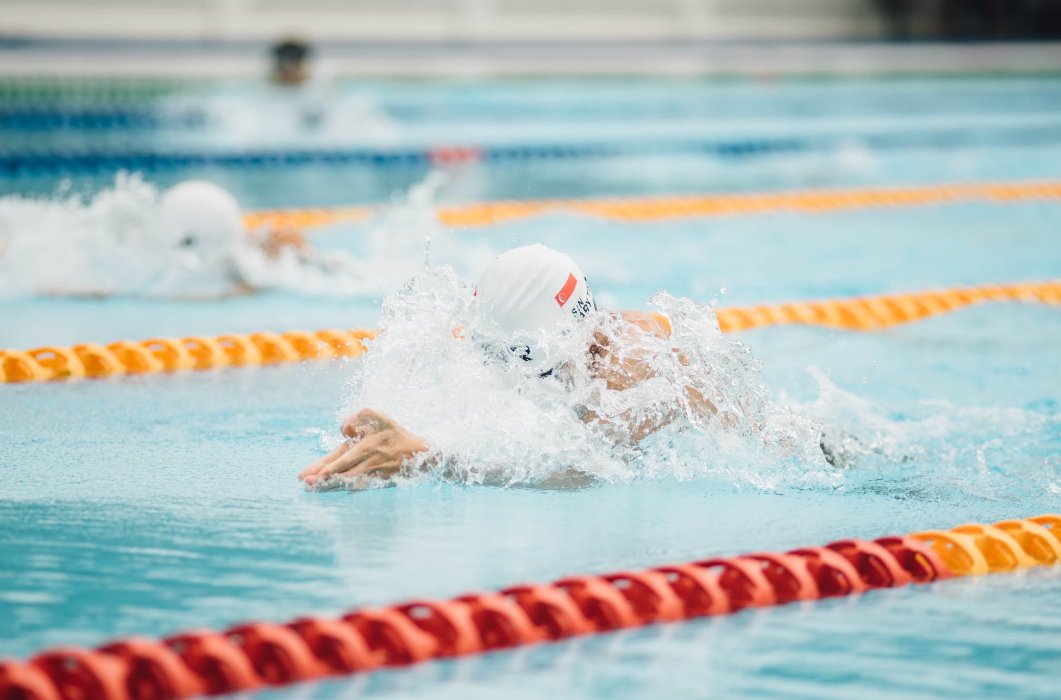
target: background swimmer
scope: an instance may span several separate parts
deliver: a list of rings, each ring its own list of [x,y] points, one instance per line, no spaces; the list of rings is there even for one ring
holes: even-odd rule
[[[259,276],[253,269],[256,263],[290,261],[299,265],[315,265],[341,267],[338,259],[328,260],[312,249],[301,232],[287,225],[247,232],[243,225],[242,211],[232,195],[218,186],[205,181],[186,181],[166,191],[160,201],[160,210],[167,238],[163,247],[178,250],[184,269],[200,273],[205,277],[213,276],[236,293],[251,293],[258,287],[254,280]]]
[[[57,202],[10,197],[0,200],[0,296],[138,296],[192,299],[206,299],[248,293],[286,283],[309,288],[322,276],[330,283],[355,274],[353,261],[343,253],[323,253],[314,249],[299,231],[285,226],[249,232],[244,229],[242,212],[234,197],[222,188],[206,181],[185,181],[161,193],[135,176],[119,176],[114,188],[100,193],[87,203],[76,197]]]
[[[307,62],[311,49],[307,43],[297,38],[286,38],[275,43],[271,48],[272,65],[269,77],[271,82],[281,85],[301,85],[311,78]]]
[[[629,311],[617,313],[598,311],[584,274],[568,256],[538,244],[510,250],[495,259],[482,274],[474,293],[472,328],[460,328],[461,341],[481,348],[483,361],[501,372],[509,371],[518,377],[513,387],[519,393],[521,384],[548,382],[550,390],[587,397],[573,406],[578,419],[588,429],[635,455],[644,439],[683,417],[697,424],[716,422],[732,426],[742,421],[747,403],[727,401],[724,410],[712,394],[709,381],[683,380],[691,359],[667,342],[671,334],[670,321],[663,315]],[[379,410],[365,407],[344,421],[341,432],[348,440],[298,474],[309,487],[366,487],[395,475],[406,465],[430,469],[440,462],[431,443]],[[650,400],[612,401],[613,396],[648,391],[653,383],[671,385]],[[569,469],[542,483],[549,485],[576,476]],[[566,411],[562,400],[554,407]]]

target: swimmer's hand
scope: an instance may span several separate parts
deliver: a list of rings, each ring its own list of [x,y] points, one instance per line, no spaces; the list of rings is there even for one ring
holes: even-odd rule
[[[271,259],[279,258],[285,250],[291,250],[298,254],[304,254],[308,252],[310,247],[303,233],[294,227],[286,226],[277,226],[262,234],[260,244],[267,257]]]
[[[363,409],[356,414],[346,419],[342,427],[342,433],[349,439],[329,454],[301,471],[298,478],[312,488],[363,488],[379,483],[377,479],[386,479],[396,474],[406,462],[419,453],[428,451],[428,445],[423,439],[405,429],[385,414],[369,409]]]

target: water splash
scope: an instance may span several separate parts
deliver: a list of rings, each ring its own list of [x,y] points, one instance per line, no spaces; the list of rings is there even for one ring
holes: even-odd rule
[[[434,173],[388,209],[367,234],[363,253],[356,256],[344,251],[282,249],[278,255],[269,255],[252,235],[191,247],[182,244],[182,235],[161,216],[160,191],[137,175],[119,174],[113,187],[88,197],[60,190],[54,198],[42,199],[11,196],[0,199],[0,299],[39,296],[123,296],[157,298],[208,299],[253,291],[274,290],[302,295],[339,297],[378,296],[417,269],[419,254],[425,237],[442,233],[433,212],[434,197],[445,179]],[[490,253],[470,247],[468,252],[478,261]]]
[[[40,295],[139,295],[152,288],[165,273],[167,263],[156,251],[162,248],[174,249],[173,233],[161,225],[158,213],[158,190],[138,177],[122,174],[117,177],[114,188],[105,190],[88,200],[77,194],[67,194],[63,188],[54,200],[11,196],[0,199],[0,298]]]
[[[720,333],[712,308],[660,293],[650,303],[671,319],[674,334],[665,341],[604,312],[561,338],[535,338],[558,363],[545,378],[511,353],[497,352],[488,331],[479,322],[472,293],[449,268],[427,268],[385,300],[381,325],[386,329],[355,371],[341,416],[367,406],[388,414],[429,443],[442,464],[431,475],[470,484],[539,485],[659,478],[715,477],[734,484],[773,488],[789,485],[836,485],[842,481],[841,472],[827,465],[818,444],[820,429],[816,423],[772,402],[760,375],[760,366],[745,345]],[[635,388],[620,391],[612,373],[632,367],[644,378]],[[660,429],[644,440],[632,440],[625,426],[650,424]],[[604,360],[594,358],[586,351],[603,336],[612,340]]]
[[[320,76],[300,86],[278,86],[260,83],[251,84],[225,83],[217,90],[169,97],[160,108],[165,113],[177,117],[190,114],[200,116],[210,128],[181,136],[171,136],[178,144],[185,141],[190,145],[218,148],[293,147],[332,147],[348,145],[393,146],[400,143],[403,134],[399,124],[390,117],[374,95],[367,92],[342,93],[335,81]]]
[[[483,268],[498,252],[485,240],[472,240],[442,225],[437,218],[435,207],[440,191],[451,181],[448,173],[436,170],[429,173],[423,180],[397,196],[370,224],[366,230],[357,231],[353,247],[348,278],[340,289],[340,294],[377,297],[381,299],[411,277],[417,274],[435,258],[442,258],[457,266],[460,272],[469,274]]]
[[[650,304],[670,319],[674,332],[665,341],[604,313],[560,339],[529,338],[552,358],[550,376],[505,352],[478,323],[472,292],[449,268],[427,268],[385,301],[381,323],[387,329],[354,373],[341,416],[365,407],[381,410],[427,440],[444,464],[425,478],[445,478],[468,484],[541,485],[646,479],[706,480],[765,490],[830,489],[886,495],[901,500],[1014,500],[1024,495],[1061,494],[1061,415],[1012,407],[960,406],[944,401],[920,401],[895,410],[836,386],[814,367],[809,369],[820,385],[815,400],[798,404],[782,393],[776,400],[762,380],[760,364],[746,344],[720,333],[712,306],[660,292]],[[609,383],[609,372],[585,353],[602,335],[613,339],[608,356],[645,377],[636,387],[621,391]],[[628,439],[639,425],[662,426],[643,439]],[[410,472],[403,481],[425,479]]]
[[[795,411],[821,422],[834,451],[850,468],[846,488],[904,497],[952,499],[957,492],[976,499],[1013,500],[1018,494],[1033,493],[1061,494],[1061,415],[1005,406],[961,406],[945,400],[918,401],[893,412],[837,386],[817,368],[808,369],[819,385],[817,399],[801,404],[781,399]]]

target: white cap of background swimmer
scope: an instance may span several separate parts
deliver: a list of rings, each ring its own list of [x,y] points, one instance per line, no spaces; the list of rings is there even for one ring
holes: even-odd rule
[[[483,273],[476,287],[475,297],[481,323],[487,332],[522,342],[541,335],[561,332],[586,316],[596,308],[586,277],[578,266],[569,256],[539,244],[509,250],[493,260]],[[524,359],[530,359],[531,352],[528,346]]]
[[[221,187],[207,181],[185,181],[169,189],[163,196],[160,203],[162,215],[177,237],[176,242],[178,246],[204,252],[225,250],[245,237],[241,210],[235,198]]]

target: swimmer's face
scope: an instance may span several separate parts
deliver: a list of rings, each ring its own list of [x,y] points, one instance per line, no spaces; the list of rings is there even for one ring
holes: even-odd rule
[[[174,223],[170,239],[175,253],[196,267],[204,266],[209,267],[223,262],[233,257],[237,249],[248,236],[241,231],[225,226],[193,226],[181,225],[182,221]]]
[[[568,330],[556,335],[554,343],[545,343],[547,350],[544,354],[548,359],[543,358],[541,350],[535,351],[531,345],[519,343],[513,344],[483,339],[479,344],[481,351],[491,360],[502,363],[512,362],[514,367],[522,373],[532,374],[540,378],[555,378],[570,383],[578,372],[587,372],[592,376],[598,376],[607,366],[610,342],[607,333],[596,324],[606,317],[602,316],[595,321],[589,336],[582,342]]]
[[[597,374],[606,360],[609,353],[609,339],[604,333],[599,330],[595,330],[593,334],[593,338],[587,349],[586,358],[586,364],[591,374]]]
[[[275,74],[277,82],[287,85],[295,85],[304,82],[308,77],[301,62],[283,62],[278,67]]]
[[[297,50],[282,50],[275,53],[272,79],[279,84],[288,85],[295,85],[305,82],[309,76],[304,53]]]
[[[180,236],[176,246],[181,249],[195,249],[199,243],[199,237],[189,231]]]
[[[203,229],[176,226],[171,235],[172,256],[171,260],[174,268],[190,279],[197,279],[205,275],[211,277],[221,275],[226,277],[231,276],[240,250],[248,236],[241,232],[232,232],[214,229]]]
[[[215,232],[205,232],[189,229],[178,229],[175,236],[174,247],[178,252],[194,256],[203,260],[211,260],[230,257],[232,250],[238,239],[234,237],[219,235]]]
[[[195,258],[198,263],[205,263],[215,259],[227,257],[232,249],[245,237],[241,212],[238,204],[231,194],[216,185],[203,181],[187,181],[173,187],[164,194],[160,202],[160,212],[170,244],[185,258]]]

